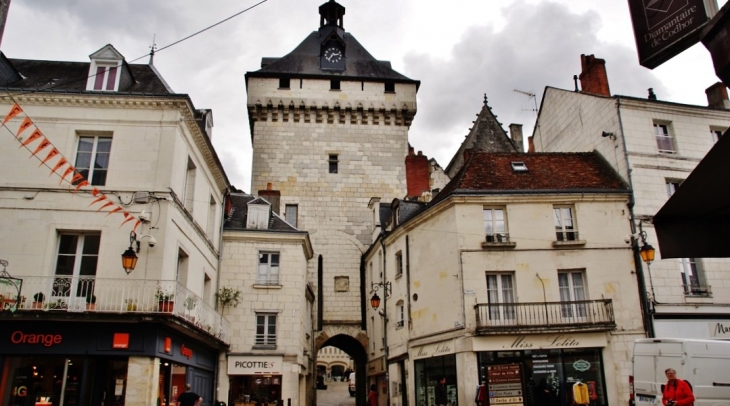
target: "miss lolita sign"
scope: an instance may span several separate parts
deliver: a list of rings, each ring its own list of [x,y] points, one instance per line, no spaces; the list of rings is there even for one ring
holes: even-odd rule
[[[700,31],[717,11],[717,0],[628,0],[633,24],[640,64],[645,67],[653,69],[685,50],[699,41]]]

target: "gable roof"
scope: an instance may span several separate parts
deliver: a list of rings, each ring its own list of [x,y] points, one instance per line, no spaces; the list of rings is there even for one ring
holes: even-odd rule
[[[430,203],[434,204],[453,194],[516,194],[529,193],[533,194],[546,193],[629,193],[629,187],[610,165],[599,153],[594,151],[577,153],[497,153],[473,152],[462,169]],[[512,162],[523,162],[528,171],[519,172],[513,171]]]
[[[345,43],[346,70],[340,71],[324,70],[320,69],[320,60],[321,44],[324,39],[317,30],[306,37],[293,51],[281,58],[262,58],[262,68],[257,71],[246,73],[246,83],[249,77],[276,77],[289,76],[323,78],[329,79],[335,77],[366,81],[387,80],[402,83],[413,83],[419,86],[421,81],[411,79],[391,69],[390,62],[376,60],[355,38],[352,34],[344,33],[342,37]]]
[[[464,151],[471,150],[496,153],[501,152],[507,153],[514,152],[519,152],[519,149],[508,135],[489,106],[485,94],[483,105],[479,113],[468,134],[444,171],[452,178],[459,171],[464,163]]]
[[[306,231],[301,231],[289,224],[277,214],[272,211],[269,223],[268,229],[250,229],[246,228],[248,204],[270,204],[267,200],[261,197],[257,197],[244,193],[233,193],[230,195],[232,206],[231,212],[224,222],[224,230],[255,231],[272,232],[285,232],[306,233]]]

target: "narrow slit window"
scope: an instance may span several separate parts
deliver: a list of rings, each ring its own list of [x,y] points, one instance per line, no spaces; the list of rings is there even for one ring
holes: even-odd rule
[[[290,87],[290,78],[286,77],[283,77],[279,79],[279,88],[284,89],[289,89]]]
[[[338,173],[338,155],[334,154],[330,154],[329,157],[328,161],[329,167],[329,173]]]
[[[330,90],[340,90],[340,80],[331,80]]]

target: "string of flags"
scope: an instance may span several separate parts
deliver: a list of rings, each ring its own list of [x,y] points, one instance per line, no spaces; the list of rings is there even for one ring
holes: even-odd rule
[[[90,192],[95,198],[88,207],[98,204],[102,204],[96,212],[109,208],[107,216],[117,213],[121,214],[124,218],[120,225],[120,229],[126,223],[134,221],[133,231],[136,231],[142,221],[111,200],[97,188],[92,186],[61,153],[44,135],[16,102],[2,122],[2,126],[9,130],[20,144],[20,148],[26,147],[29,151],[33,150],[31,144],[38,142],[30,157],[35,157],[41,161],[39,167],[45,165],[51,169],[49,176],[56,174],[60,177],[59,185],[66,181],[74,188],[73,193],[90,188]],[[24,117],[17,131],[15,133],[5,124],[20,115]],[[34,127],[34,129],[26,140],[21,137],[22,133]],[[43,158],[38,154],[50,148]],[[59,157],[52,168],[50,162]]]

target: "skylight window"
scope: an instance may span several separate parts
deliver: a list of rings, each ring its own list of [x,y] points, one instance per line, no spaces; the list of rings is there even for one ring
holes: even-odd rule
[[[516,162],[511,162],[511,165],[514,172],[526,172],[529,170],[528,169],[525,163],[520,161],[514,161]]]

